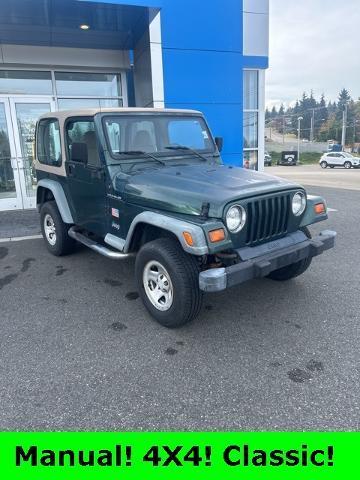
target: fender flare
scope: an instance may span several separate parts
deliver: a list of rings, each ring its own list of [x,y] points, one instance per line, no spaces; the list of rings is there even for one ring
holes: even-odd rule
[[[41,187],[47,189],[51,191],[53,195],[59,211],[61,216],[64,223],[69,224],[73,224],[75,223],[68,204],[63,188],[60,183],[50,179],[43,179],[38,182],[37,189]],[[37,208],[39,212],[40,206],[38,195],[38,189],[37,192]]]
[[[129,253],[131,243],[136,227],[140,224],[151,225],[162,229],[168,231],[177,237],[183,249],[187,252],[193,255],[200,256],[207,254],[209,251],[204,231],[200,226],[175,218],[159,213],[149,211],[145,211],[136,216],[131,223],[125,242],[123,240],[119,242],[119,239],[110,234],[105,237],[105,242],[117,248],[122,247],[122,251],[125,253]],[[194,246],[189,246],[186,242],[182,232],[189,232],[194,240]]]

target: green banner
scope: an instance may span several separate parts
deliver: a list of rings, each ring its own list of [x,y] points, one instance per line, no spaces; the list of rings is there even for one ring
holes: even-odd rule
[[[360,433],[240,433],[0,433],[0,475],[7,480],[89,480],[93,479],[124,480],[154,479],[219,480],[299,479],[303,480],[360,478]]]

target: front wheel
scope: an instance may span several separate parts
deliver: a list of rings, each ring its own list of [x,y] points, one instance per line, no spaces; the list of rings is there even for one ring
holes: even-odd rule
[[[42,205],[40,213],[42,235],[46,243],[48,249],[54,256],[63,256],[71,253],[75,248],[76,242],[68,236],[68,232],[70,225],[65,224],[62,219],[56,204],[54,201],[49,201]]]
[[[175,239],[169,238],[161,238],[143,245],[136,258],[135,272],[138,290],[145,306],[154,319],[167,328],[176,328],[191,322],[199,313],[202,303],[202,293],[199,288],[199,268],[196,258],[186,253]]]
[[[326,169],[328,167],[328,163],[326,161],[322,161],[320,164],[321,168]]]
[[[348,161],[344,163],[344,168],[347,169],[351,169],[352,167],[352,163]]]
[[[299,276],[303,274],[310,266],[312,262],[312,257],[308,257],[298,262],[274,271],[269,274],[268,278],[277,281],[286,281]],[[310,240],[311,238],[311,234],[308,228],[304,227],[306,228],[301,229]]]

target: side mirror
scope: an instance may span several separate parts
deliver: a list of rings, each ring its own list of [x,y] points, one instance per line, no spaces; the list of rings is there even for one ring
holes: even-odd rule
[[[86,143],[73,143],[71,147],[71,161],[80,163],[85,164],[87,164],[88,160],[88,148]]]
[[[215,137],[215,143],[220,153],[222,151],[223,147],[223,137]]]

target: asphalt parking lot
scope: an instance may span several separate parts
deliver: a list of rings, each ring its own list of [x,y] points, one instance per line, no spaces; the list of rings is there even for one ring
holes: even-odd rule
[[[316,165],[286,166],[275,166],[264,169],[267,173],[284,177],[298,183],[310,186],[319,186],[333,188],[339,188],[349,190],[360,190],[360,169],[355,169],[347,170],[343,168],[327,169],[322,169],[317,163]]]
[[[176,331],[165,330],[150,319],[137,295],[133,277],[133,261],[113,262],[82,248],[74,255],[58,259],[48,254],[41,239],[0,243],[0,430],[185,430],[358,430],[360,426],[359,342],[360,336],[359,191],[309,187],[309,191],[324,194],[333,210],[328,221],[313,228],[313,232],[334,228],[339,233],[336,249],[316,259],[311,269],[301,278],[282,284],[267,280],[255,281],[220,294],[206,296],[201,316],[191,325]]]

